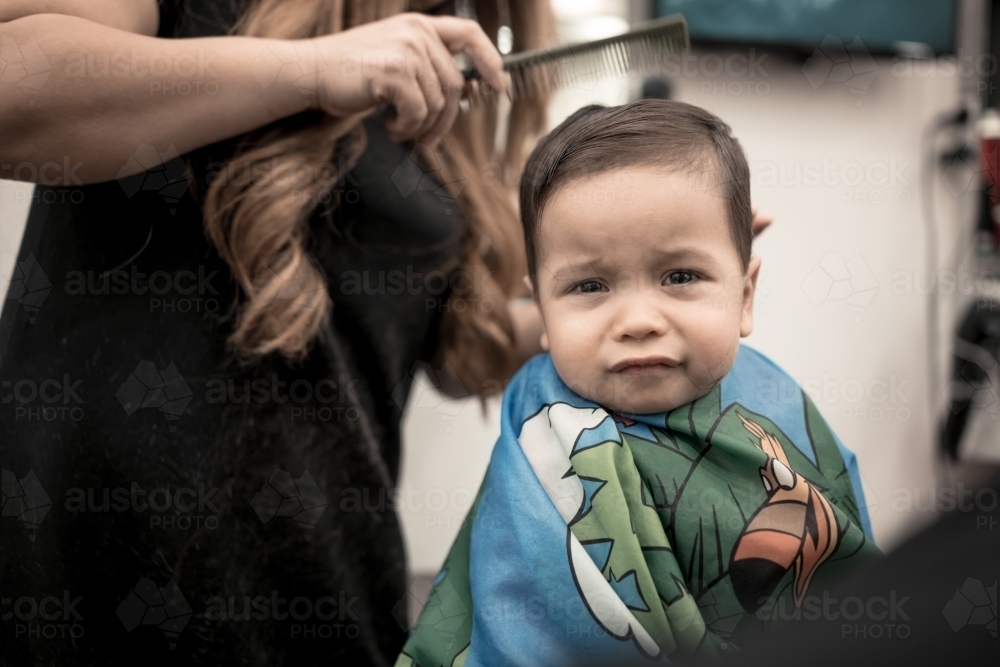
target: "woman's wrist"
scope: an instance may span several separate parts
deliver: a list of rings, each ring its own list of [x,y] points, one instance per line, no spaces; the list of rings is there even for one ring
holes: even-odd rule
[[[316,49],[315,39],[288,40],[260,38],[246,38],[255,41],[254,47],[250,50],[249,71],[263,92],[263,101],[273,112],[274,120],[306,110],[319,108],[318,92],[321,79],[328,66]]]

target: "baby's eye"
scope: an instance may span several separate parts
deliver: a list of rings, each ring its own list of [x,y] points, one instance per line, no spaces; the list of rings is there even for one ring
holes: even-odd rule
[[[689,271],[675,271],[668,275],[665,280],[665,284],[685,284],[694,280],[694,274]]]
[[[582,293],[595,293],[603,290],[603,286],[599,281],[590,280],[578,284],[575,289]]]

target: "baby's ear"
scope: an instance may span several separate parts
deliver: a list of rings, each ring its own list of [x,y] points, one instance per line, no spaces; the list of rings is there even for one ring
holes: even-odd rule
[[[761,261],[759,257],[755,255],[751,255],[747,273],[744,282],[743,305],[741,315],[740,336],[745,337],[752,333],[754,320],[754,299],[761,265]]]
[[[532,282],[529,276],[525,275],[523,278],[523,282],[532,298],[535,298],[535,293]]]

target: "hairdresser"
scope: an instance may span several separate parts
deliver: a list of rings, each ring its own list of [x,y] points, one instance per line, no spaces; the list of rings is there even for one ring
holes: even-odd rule
[[[515,103],[505,149],[493,155],[496,106],[459,113],[464,79],[450,54],[464,51],[489,85],[504,90],[496,4],[481,8],[478,22],[456,17],[454,5],[363,0],[0,1],[3,45],[17,44],[27,76],[0,81],[1,160],[38,184],[18,260],[52,285],[44,299],[8,299],[0,323],[0,372],[5,380],[58,381],[57,403],[3,404],[0,461],[21,480],[31,471],[54,504],[32,534],[5,519],[0,572],[4,597],[40,599],[67,590],[85,633],[62,640],[15,633],[14,623],[3,623],[3,663],[114,664],[390,664],[405,639],[406,558],[392,494],[399,468],[401,412],[418,362],[430,362],[456,396],[494,392],[537,344],[529,309],[508,308],[524,275],[520,227],[511,199],[526,139],[544,129],[543,100]],[[547,3],[510,1],[509,20],[517,50],[546,44],[554,24]],[[166,601],[166,617],[143,614],[158,595]],[[34,408],[60,408],[52,419],[30,419]]]

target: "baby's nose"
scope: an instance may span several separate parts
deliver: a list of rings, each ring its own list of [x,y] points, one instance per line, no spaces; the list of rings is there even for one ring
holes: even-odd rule
[[[629,339],[639,341],[652,337],[663,336],[670,326],[666,316],[647,304],[633,303],[619,310],[615,330],[615,337],[620,340]]]

